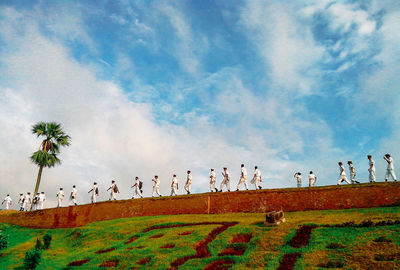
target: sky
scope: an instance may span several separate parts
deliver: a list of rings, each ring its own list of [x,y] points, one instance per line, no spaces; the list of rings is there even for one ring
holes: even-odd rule
[[[209,168],[216,168],[218,186],[222,179],[222,167],[227,167],[231,175],[231,189],[235,190],[240,174],[240,164],[244,163],[250,176],[256,164],[261,170],[264,188],[295,187],[294,172],[301,171],[305,179],[311,169],[317,176],[317,185],[335,184],[339,174],[338,161],[353,160],[359,181],[367,182],[368,153],[376,160],[378,181],[383,181],[386,165],[382,155],[389,153],[394,157],[396,171],[400,164],[400,151],[397,143],[400,137],[400,1],[333,1],[329,0],[303,1],[114,1],[2,1],[0,6],[0,196],[11,195],[15,205],[19,194],[33,191],[39,167],[30,162],[29,156],[39,148],[40,140],[30,132],[32,125],[40,121],[55,121],[61,123],[66,133],[71,136],[71,146],[61,150],[62,165],[44,170],[40,188],[48,197],[47,207],[55,207],[57,190],[62,186],[68,195],[73,184],[78,187],[78,203],[88,203],[91,197],[87,193],[95,180],[100,184],[100,200],[109,199],[106,190],[115,178],[120,190],[119,198],[126,199],[132,197],[134,177],[138,175],[144,183],[144,196],[151,196],[152,178],[157,174],[161,179],[161,194],[169,196],[172,175],[177,173],[182,195],[187,170],[191,170],[193,177],[192,191],[196,193],[208,192]]]

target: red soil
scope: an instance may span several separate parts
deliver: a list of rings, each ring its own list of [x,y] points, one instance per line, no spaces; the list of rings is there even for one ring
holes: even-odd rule
[[[116,247],[111,247],[113,248],[109,248],[104,250],[99,250],[94,253],[99,254],[110,252],[116,249],[114,248]]]
[[[230,269],[234,262],[233,260],[225,259],[220,259],[222,260],[218,260],[211,263],[204,268],[204,270],[225,270]]]
[[[312,230],[318,226],[314,225],[303,225],[298,229],[294,237],[290,240],[289,245],[295,248],[300,248],[308,244],[311,234]]]
[[[229,255],[236,256],[240,256],[244,254],[246,250],[246,247],[244,246],[231,246],[226,248],[217,255],[220,256],[224,256]]]
[[[150,237],[151,238],[160,238],[165,235],[163,234],[157,234]]]
[[[119,263],[119,261],[117,260],[111,260],[103,262],[100,266],[99,264],[99,267],[117,267]]]
[[[251,240],[252,236],[252,234],[250,233],[248,234],[239,234],[235,235],[231,241],[231,243],[247,243]]]
[[[193,231],[186,231],[179,234],[180,235],[189,235],[193,233]]]
[[[68,266],[80,266],[90,261],[90,259],[88,259],[84,260],[74,261],[68,264]]]
[[[146,265],[149,261],[150,263],[151,257],[146,257],[144,258],[143,258],[136,263],[140,265]]]
[[[284,255],[280,264],[277,270],[289,270],[293,269],[295,264],[297,260],[297,259],[302,255],[298,252],[294,253],[289,253]]]
[[[125,243],[125,245],[126,245],[133,242],[134,241],[139,237],[135,236],[132,236],[132,237],[128,239]]]
[[[131,247],[126,248],[129,250],[133,250],[133,248]]]
[[[143,246],[137,246],[136,249],[143,249],[145,247]]]
[[[179,258],[172,262],[170,268],[171,269],[178,269],[178,267],[188,261],[188,260],[200,258],[205,258],[210,256],[210,253],[208,249],[208,244],[212,242],[217,236],[229,228],[237,224],[237,222],[224,222],[222,223],[218,223],[222,225],[222,226],[216,228],[209,233],[206,238],[196,244],[195,248],[196,252],[196,254]],[[209,223],[205,223],[208,225],[209,224],[216,224],[212,222]],[[200,225],[204,225],[206,224],[202,224]],[[199,222],[198,225],[200,224]]]
[[[166,249],[174,248],[175,246],[175,244],[169,243],[170,244],[166,244],[162,246],[161,247],[161,248]]]

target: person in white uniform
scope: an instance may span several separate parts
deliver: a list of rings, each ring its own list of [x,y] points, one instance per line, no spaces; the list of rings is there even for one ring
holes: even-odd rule
[[[343,182],[347,182],[349,185],[350,183],[347,178],[346,175],[344,167],[342,162],[338,162],[340,174],[337,184],[338,185],[339,185]]]
[[[30,192],[27,192],[27,193],[24,198],[23,205],[23,209],[24,211],[28,211],[30,208],[32,201],[31,202],[31,197]]]
[[[244,166],[244,164],[241,164],[241,173],[239,182],[237,186],[237,190],[238,192],[240,187],[243,183],[246,189],[247,190],[248,190],[247,175],[247,171]]]
[[[174,174],[172,179],[171,188],[171,196],[175,195],[175,196],[177,195],[178,185],[178,180],[176,176],[176,174]]]
[[[39,192],[33,197],[32,206],[32,210],[37,210],[38,208],[39,197],[40,193]]]
[[[38,209],[41,210],[42,210],[44,206],[44,202],[46,201],[46,197],[44,192],[41,192],[39,196]]]
[[[393,159],[390,155],[391,154],[386,154],[383,158],[388,164],[385,176],[385,181],[389,181],[388,180],[390,176],[394,181],[397,181],[397,178],[395,174],[394,168]]]
[[[316,175],[312,172],[314,171],[310,171],[309,174],[309,187],[314,187],[315,183],[317,179]]]
[[[133,200],[135,197],[135,195],[137,195],[141,197],[142,198],[143,198],[140,188],[140,184],[139,177],[135,177],[135,184],[130,188],[134,188],[135,189],[132,198]]]
[[[228,171],[226,167],[224,167],[223,170],[222,174],[223,178],[222,183],[221,181],[220,192],[224,191],[223,190],[223,188],[225,185],[228,191],[229,193],[230,191],[230,176]]]
[[[57,194],[58,202],[57,207],[62,207],[62,202],[65,195],[63,189],[64,188],[60,188],[60,189]]]
[[[355,180],[356,174],[356,172],[353,164],[352,161],[348,161],[347,164],[348,162],[350,176],[350,180],[352,184],[359,184],[360,182]]]
[[[251,181],[252,184],[254,184],[256,189],[262,189],[261,184],[262,180],[261,177],[261,173],[259,169],[258,170],[258,166],[255,166],[255,168],[253,178]]]
[[[77,190],[75,185],[73,185],[70,195],[70,201],[75,205],[77,205],[76,197],[77,195]]]
[[[110,186],[107,190],[107,191],[111,190],[110,195],[109,201],[110,200],[116,200],[116,193],[120,193],[118,188],[115,182],[115,180],[112,180],[112,182]]]
[[[212,193],[215,189],[215,192],[218,192],[218,190],[215,186],[216,182],[216,174],[213,168],[211,168],[210,174],[209,178],[210,176],[210,189]]]
[[[18,202],[18,203],[20,207],[19,211],[24,211],[24,200],[25,198],[23,194],[20,194],[20,196]]]
[[[191,186],[192,178],[191,172],[189,169],[187,172],[187,180],[185,184],[184,188],[187,192],[187,194],[190,194],[191,190]]]
[[[302,177],[300,172],[296,172],[294,175],[294,177],[297,181],[297,187],[302,187]]]
[[[372,155],[368,155],[367,157],[369,161],[369,166],[368,170],[369,174],[369,180],[372,184],[373,183],[376,181],[376,177],[375,172],[376,171],[375,166],[375,161],[372,159]]]
[[[9,210],[12,204],[12,200],[9,194],[7,194],[7,195],[4,200],[3,199],[2,206],[5,202],[6,203],[5,205],[5,209],[8,210]]]
[[[159,191],[160,185],[160,181],[158,176],[156,174],[153,180],[152,178],[152,180],[154,183],[152,195],[153,198],[155,193],[159,195],[159,197],[161,197],[160,190]]]
[[[99,197],[99,190],[96,182],[94,182],[94,184],[91,190],[88,191],[88,193],[92,192],[91,198],[91,202],[94,203],[96,203],[97,197],[98,195]]]

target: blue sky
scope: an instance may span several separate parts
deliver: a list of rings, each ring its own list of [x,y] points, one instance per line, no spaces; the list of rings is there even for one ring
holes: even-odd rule
[[[148,178],[156,172],[164,177],[167,190],[171,172],[179,171],[183,182],[185,169],[192,168],[198,177],[194,190],[203,191],[209,168],[227,166],[236,174],[242,161],[250,169],[258,163],[265,177],[265,188],[294,186],[292,176],[295,171],[316,171],[322,185],[334,183],[338,174],[337,161],[354,160],[360,178],[366,179],[367,154],[376,154],[378,169],[386,167],[381,157],[386,151],[400,157],[396,141],[400,136],[399,114],[400,96],[399,85],[400,3],[396,1],[31,1],[1,1],[0,6],[0,92],[2,141],[24,141],[10,158],[6,146],[2,147],[0,171],[2,179],[10,177],[21,179],[21,185],[31,185],[36,168],[25,159],[38,143],[29,135],[29,126],[40,120],[55,120],[63,123],[66,130],[72,132],[73,146],[63,152],[64,165],[49,171],[49,176],[60,180],[48,180],[44,185],[49,191],[61,184],[67,186],[71,178],[88,188],[92,178],[101,178],[105,186],[112,177],[130,183],[136,173]],[[11,135],[26,133],[22,138]],[[112,153],[116,146],[120,155]],[[78,163],[79,155],[86,158]]]

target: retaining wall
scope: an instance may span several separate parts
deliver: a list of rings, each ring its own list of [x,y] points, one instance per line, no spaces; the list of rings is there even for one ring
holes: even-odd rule
[[[127,200],[122,200],[75,206],[49,209],[27,212],[8,213],[0,214],[0,222],[35,228],[64,228],[82,226],[91,222],[121,218],[140,216],[191,214],[216,214],[242,212],[264,212],[281,209],[285,211],[294,211],[375,207],[400,205],[400,183],[386,183],[302,188],[277,189],[214,193],[209,193],[172,197],[150,198]]]

